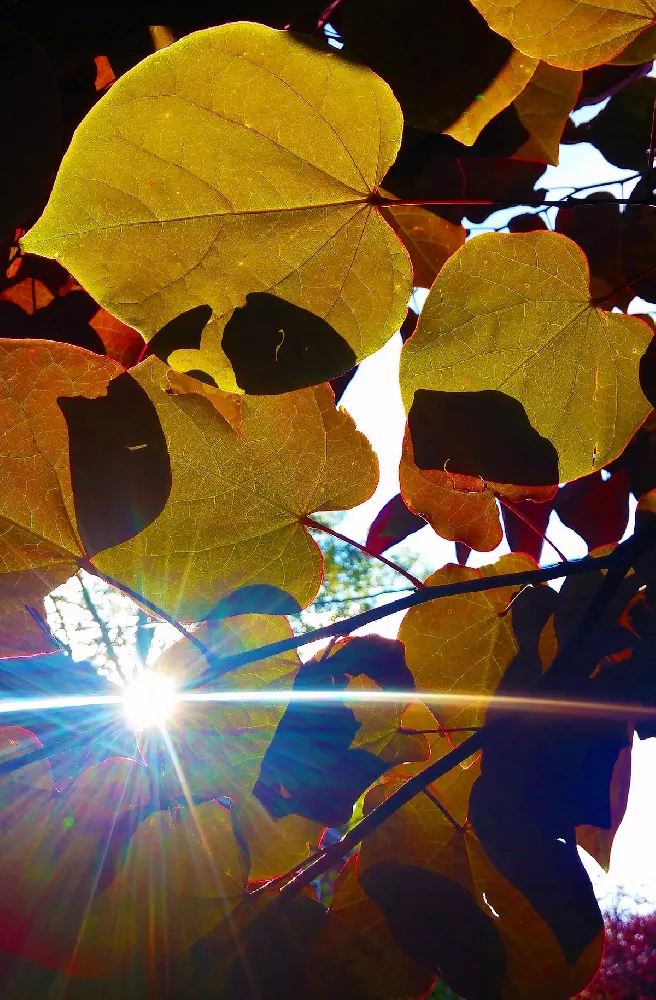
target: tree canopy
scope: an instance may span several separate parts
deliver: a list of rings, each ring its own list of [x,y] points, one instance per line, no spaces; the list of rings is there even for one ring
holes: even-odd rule
[[[627,802],[632,737],[656,736],[655,610],[656,492],[656,216],[654,158],[656,143],[656,8],[623,0],[521,0],[516,4],[461,0],[309,0],[148,2],[84,10],[17,0],[0,17],[3,159],[0,168],[0,691],[0,992],[13,1000],[77,998],[268,1000],[420,1000],[439,982],[465,1000],[569,1000],[595,979],[604,946],[604,923],[577,847],[606,864]],[[95,616],[118,687],[85,679],[46,620],[45,598],[79,572],[87,607],[86,573],[138,603],[137,629],[168,621],[180,636],[147,667],[122,675],[106,614]],[[358,365],[401,332],[399,384],[407,419],[397,494],[377,515],[363,544],[343,536],[333,515],[369,500],[378,484],[378,458],[339,400]],[[556,200],[537,184],[564,144],[585,141],[632,175],[626,196],[583,188]],[[458,560],[425,577],[388,551],[425,525],[456,545]],[[589,557],[541,567],[541,549],[552,511],[586,541]],[[403,610],[398,640],[351,633]],[[125,724],[136,690],[167,719]],[[492,552],[505,535],[511,552],[478,569],[466,565],[469,551]],[[473,235],[500,208],[513,209],[507,224]],[[429,289],[419,319],[408,305],[415,287]],[[329,643],[303,663],[298,649],[321,638]],[[635,532],[625,539],[631,494],[638,502]],[[570,113],[603,105],[577,125]]]

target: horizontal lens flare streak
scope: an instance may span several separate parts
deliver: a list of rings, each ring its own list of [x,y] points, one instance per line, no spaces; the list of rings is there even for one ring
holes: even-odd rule
[[[313,691],[254,690],[205,692],[179,692],[174,696],[177,704],[283,704],[298,702],[311,704],[324,703],[356,704],[361,703],[419,703],[435,705],[462,705],[481,704],[510,712],[530,712],[563,715],[587,715],[597,717],[654,717],[656,708],[639,704],[534,697],[530,696],[486,695],[471,693],[390,690],[372,691],[354,691],[330,689]],[[118,707],[123,710],[125,703],[125,694],[102,696],[65,696],[0,699],[0,715],[23,712],[55,710],[93,706]]]

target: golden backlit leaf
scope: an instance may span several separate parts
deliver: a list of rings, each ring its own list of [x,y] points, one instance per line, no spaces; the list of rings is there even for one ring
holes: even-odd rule
[[[621,52],[612,61],[612,65],[640,65],[650,61],[656,58],[656,25],[654,25],[639,35]]]
[[[415,460],[420,467],[431,467],[417,454],[418,438],[412,426],[413,410],[433,407],[436,413],[448,413],[457,426],[442,425],[442,442],[427,441],[424,449],[440,456],[460,456],[448,465],[449,472],[477,475],[486,482],[547,485],[572,480],[604,466],[620,454],[651,409],[639,386],[639,365],[653,334],[643,321],[599,309],[589,299],[587,259],[572,241],[551,231],[522,234],[486,234],[470,240],[444,266],[424,306],[416,332],[404,346],[401,361],[401,387],[413,434]]]
[[[242,801],[232,806],[231,815],[237,835],[249,881],[258,881],[272,878],[295,868],[316,849],[323,830],[323,825],[297,815],[289,815],[273,819],[262,804],[253,795]]]
[[[520,588],[516,586],[483,592],[459,595],[420,605],[408,611],[400,626],[399,637],[406,647],[406,659],[419,691],[434,691],[461,696],[463,700],[431,706],[434,715],[445,727],[476,726],[483,723],[489,698],[494,694],[503,676],[519,649],[519,643],[513,629],[512,616],[504,613]],[[510,554],[502,557],[494,564],[478,569],[449,565],[439,570],[425,581],[430,586],[479,579],[486,575],[499,575],[537,568],[532,560],[523,554]],[[468,704],[467,695],[473,696]]]
[[[86,555],[77,529],[68,450],[68,430],[58,398],[82,395],[92,399],[104,396],[109,382],[124,371],[117,363],[76,348],[44,341],[5,341],[0,342],[0,387],[3,434],[0,449],[0,475],[4,484],[0,501],[0,606],[3,612],[0,645],[4,655],[51,651],[53,644],[26,609],[25,604],[42,610],[42,598],[76,572],[76,561]]]
[[[476,99],[454,124],[444,131],[467,146],[473,145],[483,129],[496,115],[511,104],[529,83],[538,65],[538,60],[514,49],[509,59],[494,80]]]
[[[474,4],[493,29],[509,39],[521,51],[559,67],[581,70],[606,62],[621,52],[656,20],[656,10],[651,2],[641,3],[630,0],[563,0],[548,3],[536,0],[474,0]]]
[[[227,392],[217,387],[201,381],[186,374],[170,369],[168,373],[168,382],[170,390],[173,394],[180,394],[197,393],[207,397],[215,408],[226,420],[235,432],[239,435],[241,431],[242,416],[241,407],[241,395]]]
[[[151,975],[158,966],[185,952],[200,938],[219,925],[244,897],[244,876],[228,810],[214,801],[189,808],[157,812],[141,822],[132,835],[120,870],[108,887],[95,895],[85,919],[78,943],[68,967],[72,975],[93,977]]]
[[[203,371],[224,389],[252,391],[254,369],[265,369],[267,391],[282,391],[324,381],[380,348],[401,325],[412,288],[407,254],[371,200],[399,149],[402,122],[400,109],[389,87],[371,71],[345,59],[315,41],[254,23],[236,23],[196,32],[150,56],[119,78],[82,121],[64,158],[45,214],[23,240],[24,249],[62,261],[98,302],[149,340],[165,325],[197,306],[209,306],[211,316],[192,348],[186,343],[171,352],[171,365],[181,371]],[[310,322],[317,335],[301,367],[292,341],[280,336],[278,312],[267,340],[255,316],[260,305],[271,313],[271,298],[290,305],[276,307],[292,322]],[[230,360],[221,343],[229,319],[247,327],[247,341]]]
[[[583,73],[556,68],[541,60],[529,83],[513,102],[519,120],[530,136],[514,155],[522,159],[542,161],[552,165],[558,165],[560,141],[570,113],[576,104],[581,89]]]
[[[351,416],[335,408],[332,390],[326,385],[275,396],[243,397],[241,434],[237,434],[206,397],[196,394],[167,394],[167,366],[152,357],[130,372],[156,407],[170,455],[172,484],[168,502],[160,515],[134,538],[101,553],[93,560],[99,568],[182,619],[196,621],[212,611],[222,596],[247,585],[266,583],[289,593],[304,607],[315,597],[322,577],[322,555],[301,520],[315,511],[344,509],[361,503],[373,493],[377,479],[377,461],[366,438],[356,430]]]
[[[168,744],[181,766],[181,776],[169,759],[165,781],[166,793],[174,800],[183,801],[188,793],[205,798],[229,796],[236,806],[249,799],[264,756],[286,707],[285,701],[240,701],[241,691],[279,692],[290,690],[300,664],[296,650],[291,651],[233,670],[212,681],[210,691],[225,695],[235,694],[234,700],[219,702],[179,702],[168,726]],[[195,631],[196,637],[217,655],[231,655],[291,637],[291,629],[286,619],[280,616],[245,615],[232,618],[208,621]],[[201,696],[208,689],[198,680],[208,665],[202,654],[187,639],[181,639],[162,653],[152,668],[156,673],[169,677],[178,688],[192,684],[194,694]],[[157,741],[157,735],[145,733],[143,739],[148,742]]]
[[[463,227],[450,222],[418,206],[402,206],[397,208],[388,206],[381,209],[381,214],[387,220],[404,244],[409,253],[413,271],[413,282],[415,286],[429,288],[445,262],[465,241],[466,233]]]

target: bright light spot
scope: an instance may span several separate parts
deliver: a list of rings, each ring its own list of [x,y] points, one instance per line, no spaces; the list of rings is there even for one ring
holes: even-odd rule
[[[129,725],[136,730],[155,727],[162,727],[173,712],[177,699],[177,694],[174,686],[170,679],[154,673],[146,671],[139,676],[126,690],[124,698],[124,710]]]

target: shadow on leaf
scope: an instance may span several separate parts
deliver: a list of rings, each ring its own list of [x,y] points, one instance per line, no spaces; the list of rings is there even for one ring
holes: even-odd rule
[[[558,455],[554,445],[532,428],[521,402],[495,389],[476,392],[447,392],[419,389],[415,394],[408,419],[416,464],[421,469],[435,469],[479,478],[485,482],[547,486],[558,483]]]
[[[154,405],[140,385],[126,372],[109,382],[106,396],[92,399],[80,396],[58,398],[58,404],[68,425],[70,465],[78,530],[88,556],[133,538],[156,518],[166,505],[172,486],[170,461],[165,437]]]
[[[323,382],[343,373],[354,366],[357,360],[354,351],[329,323],[307,310],[268,293],[255,293],[247,294],[245,306],[235,309],[224,329],[222,346],[233,367],[238,385],[247,393],[257,395],[283,393]]]
[[[274,818],[296,813],[328,826],[340,826],[351,818],[354,803],[366,788],[381,776],[389,765],[373,754],[351,745],[361,725],[349,707],[335,702],[313,703],[292,702],[287,708],[264,758],[259,778],[254,787],[254,794]],[[412,676],[405,663],[404,648],[400,642],[373,636],[350,640],[340,645],[334,655],[303,665],[296,678],[294,689],[308,692],[346,689],[348,678],[365,674],[382,688],[399,690],[415,688]]]

